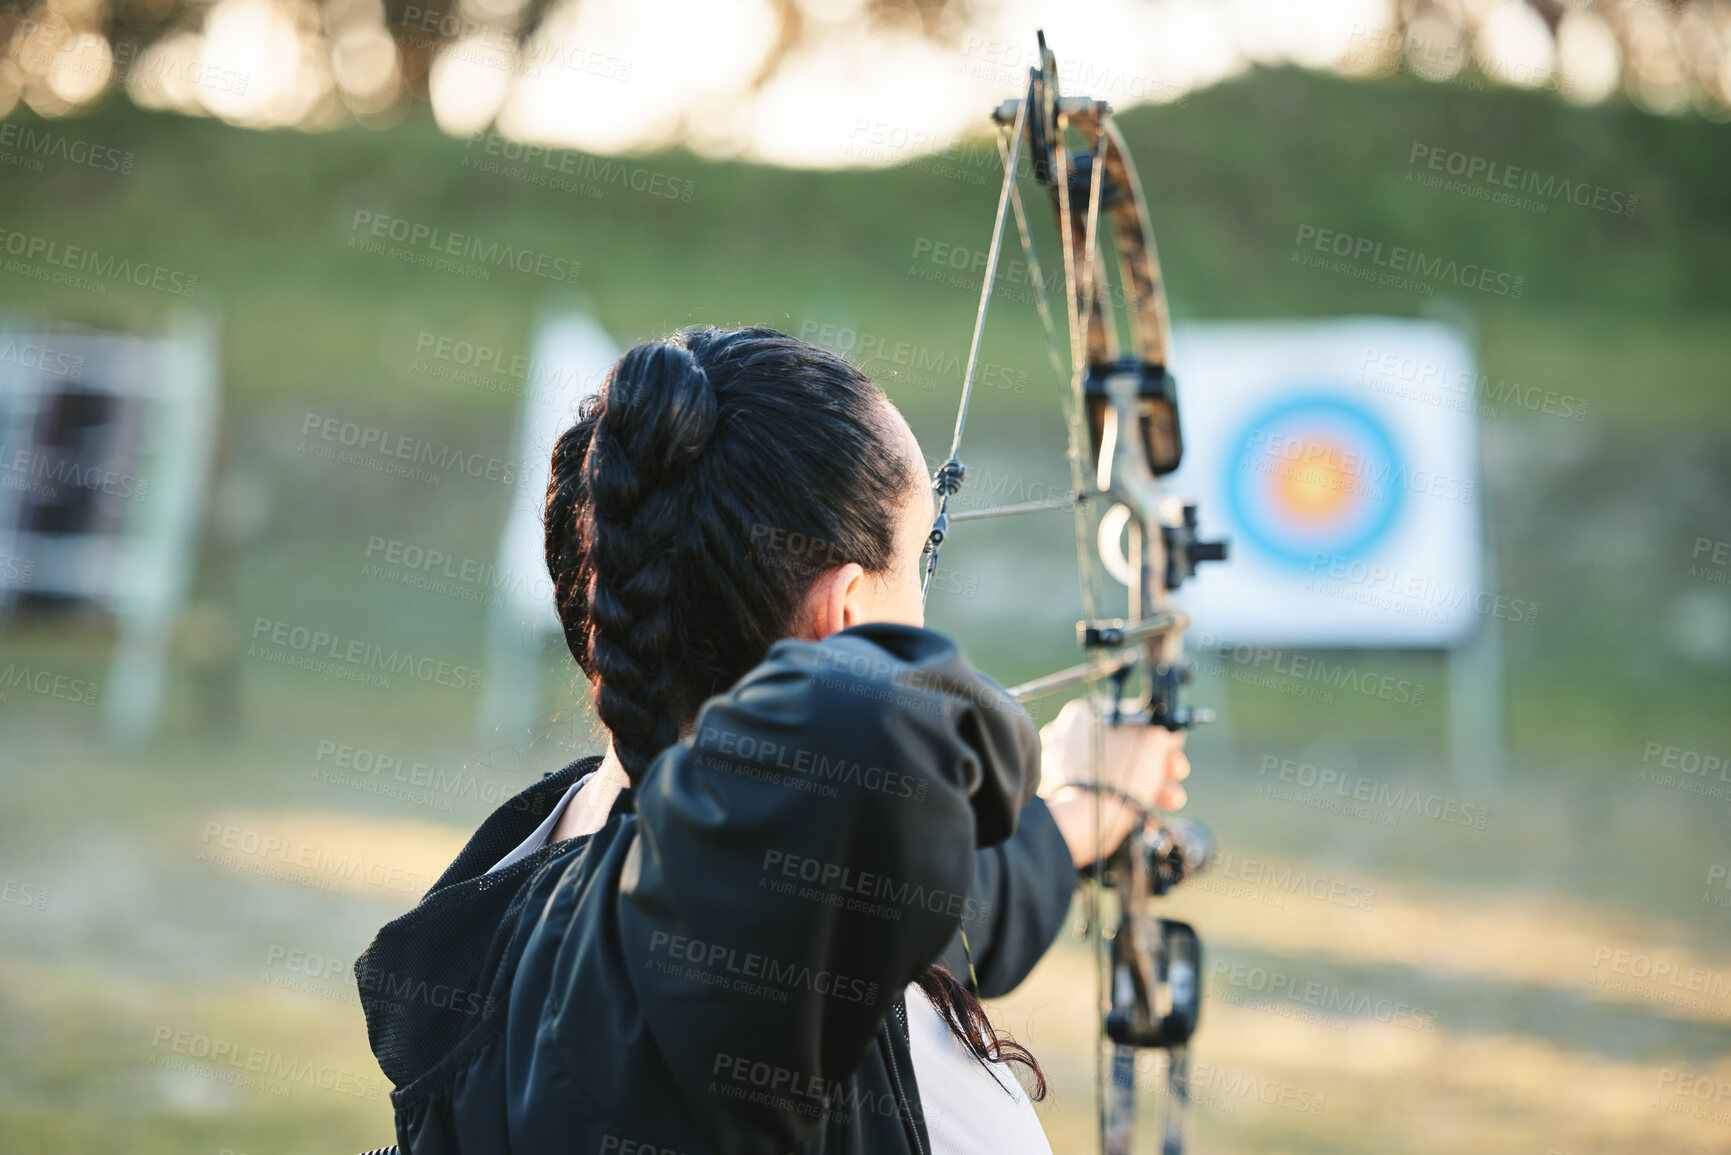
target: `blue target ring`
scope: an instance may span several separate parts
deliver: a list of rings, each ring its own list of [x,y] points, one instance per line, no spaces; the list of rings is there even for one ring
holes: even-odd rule
[[[1286,567],[1309,571],[1317,554],[1349,560],[1362,558],[1382,542],[1402,509],[1406,475],[1405,464],[1386,426],[1374,413],[1335,394],[1315,392],[1278,402],[1247,421],[1226,461],[1224,488],[1228,506],[1242,536],[1257,552]]]

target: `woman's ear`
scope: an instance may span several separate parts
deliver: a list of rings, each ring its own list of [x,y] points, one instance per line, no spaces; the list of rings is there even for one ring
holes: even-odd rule
[[[864,568],[855,562],[827,569],[819,575],[807,593],[801,609],[796,636],[806,640],[821,640],[843,629],[871,620],[868,594]]]

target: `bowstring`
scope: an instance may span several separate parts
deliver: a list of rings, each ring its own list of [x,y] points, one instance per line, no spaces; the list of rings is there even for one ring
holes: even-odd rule
[[[1072,453],[1079,461],[1082,456],[1080,418],[1086,413],[1085,390],[1087,334],[1095,306],[1095,271],[1099,216],[1106,135],[1100,134],[1091,168],[1088,210],[1084,225],[1084,270],[1078,274],[1073,221],[1070,209],[1070,161],[1064,141],[1069,119],[1059,112],[1054,134],[1054,151],[1059,162],[1056,176],[1065,264],[1071,351],[1071,407],[1079,417],[1072,429]],[[1098,1136],[1104,1151],[1107,1122],[1104,1016],[1108,1005],[1109,970],[1104,932],[1104,793],[1093,788],[1091,821],[1095,855],[1090,871],[1085,912],[1094,959],[1096,1010],[1102,1025],[1095,1044],[1095,1101]],[[1098,787],[1105,758],[1105,732],[1090,706],[1090,784]],[[1078,509],[1078,558],[1091,558],[1087,534],[1089,523]]]
[[[922,606],[926,602],[937,567],[939,551],[948,533],[948,500],[961,487],[963,471],[959,455],[989,305],[992,295],[1010,198],[1015,186],[1016,170],[1029,107],[1034,91],[1031,75],[1028,93],[1018,110],[993,226],[979,304],[959,401],[956,421],[949,456],[934,478],[934,487],[938,495],[938,509],[928,540],[928,560],[921,588]]]
[[[963,473],[959,455],[986,319],[994,285],[1009,201],[1015,191],[1016,170],[1029,107],[1033,97],[1033,79],[1031,74],[1028,93],[1018,110],[1011,142],[1005,157],[1005,173],[998,200],[980,298],[964,376],[949,456],[934,478],[934,487],[938,496],[938,509],[928,538],[926,567],[921,586],[922,607],[927,603],[931,583],[937,569],[940,549],[948,534],[948,499],[960,489]],[[977,994],[981,987],[964,925],[958,928],[968,972],[969,983]],[[1000,150],[1004,146],[1000,128]]]
[[[1045,289],[1043,275],[1032,237],[1024,204],[1018,186],[1011,185],[1011,204],[1023,250],[1029,266],[1029,272],[1034,291],[1036,308],[1041,320],[1047,352],[1063,399],[1067,424],[1078,419],[1068,388],[1069,375],[1063,367],[1061,354],[1058,347],[1056,330]],[[1001,159],[1009,166],[1008,147],[1001,129],[998,142]],[[1078,474],[1075,488],[1080,491],[1082,478]],[[1080,462],[1071,458],[1079,474]]]
[[[1013,214],[1029,270],[1048,355],[1063,398],[1075,508],[1079,582],[1085,618],[1096,618],[1099,575],[1090,541],[1093,535],[1084,447],[1087,326],[1091,324],[1098,289],[1099,253],[1099,213],[1108,136],[1101,131],[1095,144],[1084,233],[1084,266],[1078,274],[1069,193],[1069,156],[1063,141],[1069,119],[1059,111],[1052,141],[1059,167],[1056,179],[1063,246],[1067,323],[1072,365],[1066,376],[1058,348],[1056,328],[1023,199],[1016,181],[1021,144],[1034,91],[1032,78],[1028,94],[1021,103],[1013,129],[999,129],[998,145],[1005,171],[949,458],[934,482],[940,500],[922,592],[924,603],[946,533],[948,498],[960,487],[959,451],[1008,209]],[[1104,1014],[1108,976],[1103,929],[1103,791],[1094,789],[1092,821],[1095,853],[1085,911],[1094,948],[1096,1005]],[[1095,1079],[1097,1126],[1103,1142],[1105,1133],[1105,1050],[1102,1036],[1095,1045]],[[1105,757],[1105,728],[1090,717],[1089,781],[1097,787]],[[964,927],[960,935],[973,988],[980,988]]]
[[[1084,619],[1096,619],[1100,573],[1091,544],[1093,531],[1091,506],[1083,498],[1090,492],[1084,452],[1085,412],[1081,392],[1074,380],[1074,370],[1066,374],[1057,345],[1057,334],[1032,233],[1018,188],[1012,191],[1012,203],[1051,362],[1062,399],[1068,441],[1066,454],[1071,470],[1079,581]],[[1103,885],[1099,852],[1103,844],[1102,793],[1091,791],[1094,800],[1092,820],[1095,857],[1084,907],[1095,959],[1095,1003],[1104,1006],[1104,947],[1101,912]],[[1063,221],[1067,304],[1076,300],[1067,199],[1067,177],[1060,186],[1060,215]],[[1104,758],[1104,728],[1091,724],[1088,780],[1097,785]],[[1104,1135],[1103,1047],[1097,1038],[1095,1049],[1096,1109]],[[1076,311],[1066,311],[1071,337],[1078,331]],[[1090,276],[1085,313],[1092,314],[1092,280]],[[1000,139],[1000,155],[1008,155]],[[1072,358],[1078,347],[1072,338]]]
[[[1063,367],[1054,320],[1044,282],[1044,276],[1019,188],[1012,189],[1012,205],[1034,292],[1035,306],[1040,317],[1049,359],[1053,368],[1064,416],[1067,438],[1066,455],[1071,474],[1080,589],[1084,617],[1090,619],[1098,617],[1099,575],[1089,543],[1092,537],[1091,517],[1085,500],[1089,492],[1089,480],[1082,443],[1085,415],[1071,386],[1069,372]],[[1000,156],[1007,156],[1004,142],[1000,138]]]

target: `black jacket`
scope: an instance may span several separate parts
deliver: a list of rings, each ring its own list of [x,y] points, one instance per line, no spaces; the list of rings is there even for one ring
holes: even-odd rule
[[[1056,936],[1075,882],[1069,854],[1049,814],[1036,798],[1040,743],[1028,714],[968,665],[953,642],[926,630],[879,624],[853,628],[816,643],[783,641],[730,692],[705,703],[692,737],[662,753],[594,835],[553,844],[495,874],[483,873],[534,829],[571,782],[600,763],[586,758],[532,786],[492,814],[417,908],[383,928],[355,966],[373,1050],[392,1081],[398,1143],[406,1155],[582,1152],[588,1155],[698,1155],[710,1152],[930,1153],[907,1040],[904,988],[938,956],[965,977],[957,929],[966,930],[983,994],[1015,987]]]

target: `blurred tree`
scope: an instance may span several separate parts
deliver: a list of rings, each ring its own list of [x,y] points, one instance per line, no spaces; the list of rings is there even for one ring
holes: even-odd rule
[[[0,115],[23,103],[43,117],[66,115],[122,92],[140,106],[214,115],[241,125],[325,128],[350,120],[390,124],[413,101],[440,100],[435,78],[441,60],[482,64],[498,98],[549,57],[597,73],[628,71],[629,62],[601,51],[609,31],[633,21],[661,21],[670,40],[691,31],[676,0],[644,5],[626,0],[94,0],[7,0],[0,10]],[[1603,100],[1620,89],[1649,111],[1731,116],[1731,0],[1365,0],[1373,21],[1338,26],[1338,43],[1292,50],[1291,60],[1357,75],[1380,75],[1402,69],[1429,80],[1549,87],[1582,104]],[[762,55],[740,95],[754,95],[782,75],[805,47],[843,26],[851,35],[958,45],[990,15],[991,0],[756,0]],[[1253,31],[1257,44],[1239,44],[1246,61],[1269,61],[1268,28],[1306,19],[1298,0],[1215,0],[1223,28]],[[690,14],[713,17],[712,0],[686,0]],[[585,34],[575,46],[568,32],[581,21]]]

